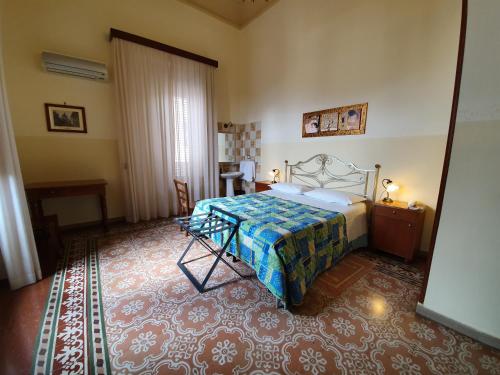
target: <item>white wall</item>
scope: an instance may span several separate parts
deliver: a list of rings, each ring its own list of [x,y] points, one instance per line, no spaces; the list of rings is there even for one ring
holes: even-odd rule
[[[137,34],[218,60],[220,65],[216,72],[216,96],[218,116],[223,119],[229,119],[231,108],[231,88],[234,84],[235,58],[238,30],[176,0],[20,0],[3,1],[5,25],[0,36],[3,42],[7,87],[24,182],[68,180],[104,178],[108,181],[107,194],[110,218],[123,216],[124,209],[117,140],[117,125],[115,120],[112,84],[113,76],[109,38],[109,31],[111,27]],[[111,81],[105,83],[45,72],[42,68],[40,53],[45,50],[57,52],[104,62],[110,67]],[[48,103],[66,103],[85,107],[86,111],[88,134],[74,134],[47,132],[44,105]],[[45,200],[46,214],[57,213],[61,224],[69,224],[97,220],[101,216],[96,196]]]
[[[500,27],[498,21],[500,3],[496,0],[469,0],[469,10],[465,54],[459,105],[459,117],[457,121],[441,218],[424,304],[426,308],[480,331],[500,339],[500,238],[499,234],[500,216],[500,73]]]
[[[429,0],[411,1],[389,0],[286,0],[278,3],[243,30],[239,54],[240,75],[243,79],[237,93],[237,105],[232,107],[233,122],[262,121],[262,153],[263,161],[262,178],[267,178],[267,171],[277,167],[282,168],[285,158],[293,163],[321,152],[337,155],[366,168],[372,167],[376,162],[382,164],[381,177],[390,177],[403,187],[395,197],[404,200],[418,200],[428,205],[422,249],[427,250],[437,196],[450,113],[459,34],[460,14],[460,0]],[[363,102],[369,102],[366,135],[301,139],[302,113]]]
[[[390,177],[402,187],[395,197],[404,200],[418,200],[428,205],[422,248],[427,250],[438,189],[450,108],[457,49],[461,0],[419,1],[382,0],[282,0],[241,31],[237,30],[175,0],[105,1],[22,0],[5,2],[6,23],[2,38],[5,44],[7,82],[22,170],[26,182],[47,180],[105,178],[109,180],[108,204],[111,218],[123,215],[123,207],[111,86],[43,72],[40,66],[39,53],[45,49],[109,62],[109,44],[106,38],[109,27],[120,28],[218,59],[217,92],[219,121],[241,123],[262,122],[262,178],[268,178],[267,170],[283,166],[283,160],[298,161],[319,152],[335,154],[367,168],[376,163],[382,164],[382,177]],[[301,117],[303,112],[369,101],[366,135],[301,140]],[[45,129],[43,102],[65,102],[86,106],[89,135],[49,134]],[[97,201],[90,197],[79,199],[62,199],[50,203],[46,213],[58,213],[61,224],[95,220],[99,217]]]

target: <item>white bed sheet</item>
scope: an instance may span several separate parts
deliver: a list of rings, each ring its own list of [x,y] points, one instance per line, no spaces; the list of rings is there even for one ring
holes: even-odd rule
[[[362,202],[347,206],[335,203],[327,202],[299,194],[289,194],[273,190],[269,190],[261,193],[268,195],[287,200],[311,206],[344,214],[346,221],[346,229],[348,241],[350,242],[362,236],[367,234],[367,220],[366,213],[367,211],[365,202]]]

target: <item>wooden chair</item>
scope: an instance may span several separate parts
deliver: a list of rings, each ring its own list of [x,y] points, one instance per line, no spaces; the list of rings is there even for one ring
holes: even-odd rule
[[[178,203],[178,216],[190,216],[194,210],[194,206],[191,204],[190,200],[188,187],[186,182],[174,178],[174,183],[177,195]],[[188,234],[186,231],[186,237]],[[182,232],[182,227],[181,230]]]

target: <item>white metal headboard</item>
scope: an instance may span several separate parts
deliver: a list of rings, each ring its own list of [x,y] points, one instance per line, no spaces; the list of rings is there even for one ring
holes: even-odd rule
[[[379,173],[381,166],[375,163],[375,169],[364,169],[358,168],[353,162],[346,162],[334,156],[323,154],[318,154],[308,159],[294,164],[289,164],[288,160],[285,160],[285,182],[292,182],[293,177],[310,186],[314,187],[343,189],[359,187],[362,193],[356,193],[370,200],[369,187],[369,181],[373,176],[373,190],[371,195],[372,201],[376,200]]]

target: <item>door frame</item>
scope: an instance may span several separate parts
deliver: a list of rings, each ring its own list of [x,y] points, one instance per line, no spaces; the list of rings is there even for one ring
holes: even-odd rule
[[[449,167],[453,144],[459,99],[464,57],[466,35],[468,8],[468,0],[462,0],[462,8],[460,32],[458,54],[456,71],[452,104],[451,113],[444,160],[436,209],[429,250],[427,258],[423,282],[421,291],[418,302],[423,303],[425,298],[429,275],[431,267],[441,215],[448,174]]]

